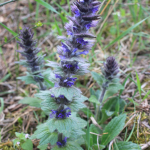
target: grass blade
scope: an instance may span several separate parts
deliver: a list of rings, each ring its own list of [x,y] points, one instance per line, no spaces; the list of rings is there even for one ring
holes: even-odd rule
[[[137,85],[140,96],[141,99],[141,85],[139,77],[137,73],[136,72]]]
[[[17,33],[13,31],[9,28],[3,24],[1,22],[0,25],[10,32],[13,36],[18,36],[18,34]]]
[[[53,7],[49,4],[46,2],[42,0],[34,0],[45,7],[53,12],[57,13],[58,14],[60,13],[56,11],[54,7]]]
[[[142,101],[144,101],[150,94],[150,90],[149,90],[144,97]]]
[[[120,35],[114,40],[111,42],[105,47],[103,48],[105,49],[109,48],[111,46],[122,38],[127,34],[131,32],[131,31],[142,23],[150,17],[149,15],[148,17],[147,17],[134,25],[129,28]]]
[[[3,98],[0,98],[1,104],[0,111],[0,115],[3,110],[4,108],[4,103]]]

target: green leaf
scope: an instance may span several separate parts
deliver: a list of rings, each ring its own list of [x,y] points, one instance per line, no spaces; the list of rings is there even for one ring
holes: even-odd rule
[[[40,145],[36,148],[39,148],[41,150],[47,150],[48,144],[44,144],[46,145]]]
[[[31,97],[25,97],[25,98],[19,101],[19,103],[23,104],[27,104],[34,107],[40,108],[42,106],[40,105],[41,103],[43,101],[37,98]]]
[[[60,119],[60,120],[53,118],[55,119],[51,119],[47,121],[47,125],[49,129],[50,132],[55,132],[53,131],[58,130],[59,133],[63,133],[64,136],[69,137],[71,136],[71,133],[73,129],[79,129],[83,128],[87,125],[86,121],[85,121],[82,119],[78,117],[76,117],[76,113],[71,113],[71,116],[70,117],[65,119]]]
[[[75,140],[79,138],[86,133],[80,129],[75,128],[77,129],[72,129],[71,134],[72,135],[68,138],[71,140]]]
[[[122,99],[118,97],[114,97],[110,98],[103,106],[102,111],[102,117],[99,123],[101,124],[106,121],[106,120],[112,116],[116,115],[116,116],[121,113],[122,113],[126,105],[127,105],[125,101]]]
[[[68,106],[71,110],[76,112],[80,110],[81,109],[86,107],[84,103],[83,102],[88,99],[88,98],[82,95],[79,97],[77,96],[73,97],[72,101]]]
[[[89,118],[92,117],[94,117],[94,114],[91,112],[92,111],[87,108],[84,108],[80,110],[87,116],[88,112],[89,114]]]
[[[21,147],[25,150],[33,150],[33,144],[31,140],[29,139],[27,139],[26,142],[21,145]]]
[[[149,96],[150,92],[150,89],[146,94],[142,100],[143,101]]]
[[[40,145],[44,145],[48,143],[51,143],[51,145],[57,144],[56,143],[58,139],[58,133],[56,132],[50,133],[48,130],[47,132],[40,140],[39,146]]]
[[[56,11],[55,8],[54,8],[49,4],[46,2],[42,0],[34,0],[45,7],[53,12],[54,12],[58,14],[60,13]]]
[[[51,112],[51,110],[55,110],[56,109],[59,107],[59,104],[56,103],[55,99],[54,99],[50,97],[48,98],[50,99],[45,99],[41,104],[41,108],[44,112],[45,114],[49,115]]]
[[[0,97],[1,106],[0,107],[0,115],[1,113],[2,111],[3,113],[4,106],[4,102],[3,98]]]
[[[89,128],[90,132],[92,132],[98,134],[100,133],[100,131],[98,127],[97,127],[93,124],[91,124],[90,126],[90,130]],[[90,133],[90,137],[92,137],[93,144],[97,144],[97,135],[91,134]]]
[[[128,98],[128,100],[134,104],[134,105],[138,106],[140,105],[131,98]]]
[[[119,83],[114,84],[110,84],[105,94],[103,101],[110,97],[111,96],[117,93],[119,90],[124,89],[124,86],[118,82]]]
[[[137,73],[136,72],[137,85],[140,96],[141,98],[141,85],[139,77]]]
[[[50,87],[54,87],[54,83],[52,81],[51,83],[51,78],[53,78],[55,77],[51,74],[53,74],[51,69],[48,69],[44,70],[42,74],[44,77],[44,83],[47,87],[48,90]]]
[[[90,102],[95,103],[98,105],[100,105],[100,103],[97,99],[96,96],[92,95],[91,96],[89,99]]]
[[[91,150],[99,150],[98,147],[97,143],[96,145],[95,143],[94,146],[93,144]],[[101,150],[105,148],[105,146],[104,145],[100,145],[99,146],[100,150]]]
[[[79,126],[75,126],[72,128],[78,128],[82,129],[83,128],[87,125],[87,121],[86,121],[79,117],[76,117],[76,113],[72,113],[71,116],[72,120],[74,120],[77,124]]]
[[[48,116],[51,112],[51,110],[56,109],[58,108],[60,104],[56,103],[56,100],[55,99],[51,97],[51,92],[49,91],[41,91],[41,92],[34,95],[35,96],[44,100],[41,104],[41,108]],[[88,99],[88,98],[82,95],[79,97],[77,96],[73,97],[72,101],[67,105],[72,111],[79,111],[79,109],[81,109],[85,107],[85,104],[83,104],[84,101]]]
[[[17,36],[18,34],[12,30],[8,28],[8,27],[1,23],[0,24],[0,25],[10,32],[13,36]]]
[[[20,139],[16,138],[18,139],[14,139],[13,142],[13,146],[15,147],[18,141],[19,143],[20,141]]]
[[[74,126],[77,126],[77,124],[74,120],[73,121],[71,117],[68,118],[59,120],[57,119],[52,119],[48,120],[47,124],[49,128],[50,133],[51,132],[55,132],[53,131],[58,130],[59,133],[63,133],[64,136],[69,137],[71,134],[71,132]]]
[[[104,129],[103,133],[106,133],[102,135],[102,139],[101,144],[106,146],[106,145],[118,135],[123,128],[125,124],[126,116],[126,114],[121,114],[123,115],[120,115],[112,119],[108,124],[107,126],[106,124],[105,131]]]
[[[131,33],[131,31],[142,23],[150,17],[149,15],[148,17],[147,17],[134,25],[133,25],[125,31],[115,39],[106,46],[105,45],[104,50],[108,48],[118,41],[126,35],[126,34]]]
[[[49,143],[52,145],[53,145],[57,142],[58,138],[58,133],[56,132],[51,133],[47,124],[47,122],[45,123],[38,126],[37,125],[37,129],[31,137],[31,139],[40,139],[40,141],[39,145],[45,145]]]
[[[64,150],[83,150],[78,144],[74,142],[68,141],[66,146],[61,148],[59,148],[56,144],[56,146],[51,149],[53,150],[61,150],[59,149]]]
[[[100,86],[102,86],[104,79],[105,78],[101,75],[95,72],[91,72],[92,76],[94,79],[99,85]]]
[[[51,99],[51,92],[48,90],[44,90],[46,91],[41,91],[38,93],[34,94],[34,96],[39,98],[43,100],[46,100],[44,99],[49,100]]]
[[[26,141],[25,135],[26,134],[22,133],[15,132],[16,137],[18,137],[18,138],[23,140]]]
[[[72,140],[75,142],[79,145],[81,145],[85,144],[85,141],[82,135],[80,138],[79,136],[76,140]]]
[[[130,142],[120,141],[122,142],[118,142],[116,143],[119,150],[141,150],[141,147],[137,144]],[[114,150],[118,150],[117,149],[115,145],[114,143],[113,148],[114,146]]]
[[[59,95],[65,95],[66,98],[71,101],[72,100],[74,96],[76,96],[80,97],[81,95],[81,91],[73,86],[68,88],[64,87],[55,87],[50,90],[50,92],[54,94],[56,96],[54,97],[59,97]]]
[[[18,77],[16,78],[19,79],[25,82],[25,84],[36,84],[36,81],[34,81],[33,76],[29,75],[29,74],[28,72],[26,76]]]

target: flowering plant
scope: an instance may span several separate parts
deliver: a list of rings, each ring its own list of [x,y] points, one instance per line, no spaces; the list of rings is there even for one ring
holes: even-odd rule
[[[83,144],[83,140],[82,135],[86,134],[81,130],[86,126],[87,122],[78,117],[76,112],[80,109],[85,107],[83,103],[81,103],[88,99],[82,95],[80,90],[74,86],[76,79],[75,75],[83,75],[88,72],[88,68],[89,64],[80,55],[86,55],[92,47],[95,41],[90,39],[95,38],[89,31],[90,27],[94,27],[97,25],[100,18],[96,13],[100,5],[100,2],[93,0],[78,0],[72,4],[71,9],[74,15],[73,17],[68,17],[69,21],[65,26],[69,37],[61,37],[64,41],[57,49],[60,59],[60,63],[48,62],[47,66],[54,68],[54,71],[50,73],[49,78],[55,85],[54,87],[47,91],[46,88],[43,84],[43,74],[41,74],[41,70],[43,62],[43,57],[36,56],[40,49],[35,47],[35,42],[33,39],[32,41],[33,35],[31,31],[32,30],[27,27],[20,31],[20,38],[23,42],[18,42],[25,51],[19,51],[26,59],[26,61],[23,61],[22,64],[28,67],[33,78],[35,82],[38,82],[42,92],[35,94],[35,96],[43,100],[41,103],[41,108],[49,117],[48,121],[38,126],[34,134],[31,138],[34,139],[40,139],[39,147],[49,144],[53,145],[51,149],[55,150],[60,148],[65,149],[74,150],[78,150],[82,149],[79,145]]]
[[[114,57],[108,57],[102,71],[103,75],[92,73],[93,76],[101,87],[101,91],[96,92],[91,90],[92,95],[89,101],[92,102],[95,108],[95,114],[96,126],[92,124],[87,126],[87,131],[83,128],[88,124],[76,114],[78,111],[85,108],[83,102],[88,99],[82,93],[79,89],[74,86],[77,79],[76,75],[83,75],[89,72],[88,69],[89,65],[86,60],[81,57],[81,55],[87,55],[93,46],[95,36],[90,33],[89,29],[96,26],[98,24],[100,17],[96,14],[101,3],[95,0],[78,0],[72,4],[71,10],[74,15],[73,17],[68,17],[69,21],[65,26],[69,37],[60,37],[63,41],[57,49],[57,52],[60,58],[60,63],[53,62],[49,61],[46,65],[54,69],[49,75],[49,80],[54,83],[54,87],[47,91],[43,83],[44,76],[41,72],[40,64],[42,64],[36,55],[39,51],[35,49],[35,42],[31,40],[33,36],[29,28],[24,29],[21,32],[22,43],[18,43],[25,49],[21,54],[27,58],[25,63],[30,69],[34,81],[39,83],[41,91],[34,95],[43,101],[40,104],[41,109],[49,116],[48,120],[44,123],[37,126],[37,129],[31,137],[31,139],[38,139],[40,140],[38,148],[46,149],[49,143],[51,146],[52,150],[56,150],[60,149],[65,150],[84,150],[81,146],[83,144],[91,150],[105,149],[108,145],[120,132],[124,126],[126,118],[126,114],[117,115],[123,112],[123,108],[126,103],[118,96],[110,98],[105,104],[105,100],[120,90],[123,90],[123,86],[119,82],[118,74],[119,70],[119,67]],[[116,116],[106,126],[104,123],[109,117],[113,117]],[[130,142],[126,142],[125,145],[132,145],[139,149],[139,146]],[[112,89],[111,90],[111,95],[108,88],[117,87],[114,93]],[[96,131],[97,137],[88,134],[93,132],[91,131]],[[117,142],[117,145],[125,144],[123,142]],[[93,120],[93,115],[91,112],[90,116],[91,120]],[[102,137],[98,138],[100,133],[102,133]],[[97,99],[93,100],[93,94]],[[91,111],[87,109],[87,113]],[[99,126],[99,123],[103,127]]]

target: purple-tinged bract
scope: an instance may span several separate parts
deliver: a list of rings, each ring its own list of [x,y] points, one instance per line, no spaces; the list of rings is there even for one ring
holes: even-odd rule
[[[55,77],[59,79],[58,86],[66,87],[70,87],[75,84],[73,83],[75,82],[77,78],[67,77],[63,77],[60,75],[56,74]],[[57,85],[56,84],[56,86],[57,86]]]
[[[52,112],[49,116],[51,117],[49,118],[63,119],[64,119],[70,116],[71,114],[71,109],[68,107],[64,109],[59,109],[59,108],[56,110],[51,110]]]
[[[57,142],[58,147],[64,147],[66,145],[67,141],[67,137],[66,137],[62,140]]]
[[[75,74],[79,69],[78,62],[76,61],[61,61],[61,66],[64,72],[70,74]]]
[[[38,48],[34,45],[36,45],[36,41],[32,39],[34,34],[30,28],[28,27],[24,27],[21,31],[20,29],[19,38],[22,41],[18,41],[19,45],[24,49],[22,50],[16,51],[20,53],[22,53],[20,54],[26,58],[26,63],[32,74],[34,74],[34,80],[38,82],[42,82],[43,81],[43,77],[41,73],[39,73],[44,61],[42,57],[38,56],[37,55],[37,54],[40,50],[40,48]]]
[[[92,43],[86,38],[94,38],[96,37],[89,33],[89,29],[92,27],[95,27],[98,23],[100,18],[99,15],[96,14],[98,10],[101,3],[99,1],[93,0],[78,0],[72,5],[71,9],[74,15],[73,17],[68,17],[69,21],[70,22],[65,25],[65,29],[67,30],[68,35],[70,35],[70,38],[63,43],[62,42],[62,47],[58,47],[58,54],[59,54],[61,59],[66,59],[74,57],[78,57],[82,54],[86,55],[88,53],[92,46],[90,46],[88,45],[93,45],[93,41]]]
[[[115,58],[111,56],[112,57],[108,57],[106,60],[106,63],[104,63],[104,67],[102,71],[103,71],[103,74],[106,79],[110,80],[114,79],[117,75],[119,71],[119,67],[117,62],[116,62]]]
[[[63,95],[59,95],[59,97],[55,97],[55,96],[51,94],[51,97],[54,98],[57,104],[62,104],[67,105],[72,101],[70,101]]]

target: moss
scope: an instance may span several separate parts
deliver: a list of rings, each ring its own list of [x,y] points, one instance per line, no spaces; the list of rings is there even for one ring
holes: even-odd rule
[[[13,125],[13,129],[8,132],[9,133],[11,138],[14,138],[15,136],[15,132],[19,132],[17,131],[21,128],[18,128],[18,126]]]
[[[137,124],[138,126],[137,122],[139,118],[139,117],[138,115],[135,119],[135,127],[132,135],[131,136],[130,141],[131,141],[138,144],[142,144],[148,142],[150,138],[150,136],[149,132],[150,132],[148,128],[145,126],[141,124],[139,126],[139,138],[137,138]],[[149,125],[150,121],[150,120],[147,114],[143,112],[141,115],[141,121],[139,122],[146,120],[146,123],[147,121]],[[129,126],[131,127],[131,126],[133,127],[134,122],[131,122],[133,123]],[[129,136],[131,132],[128,132],[128,136]],[[132,130],[132,129],[133,128],[129,129]]]
[[[16,150],[11,146],[12,147],[7,146],[5,146],[4,145],[3,150]]]

